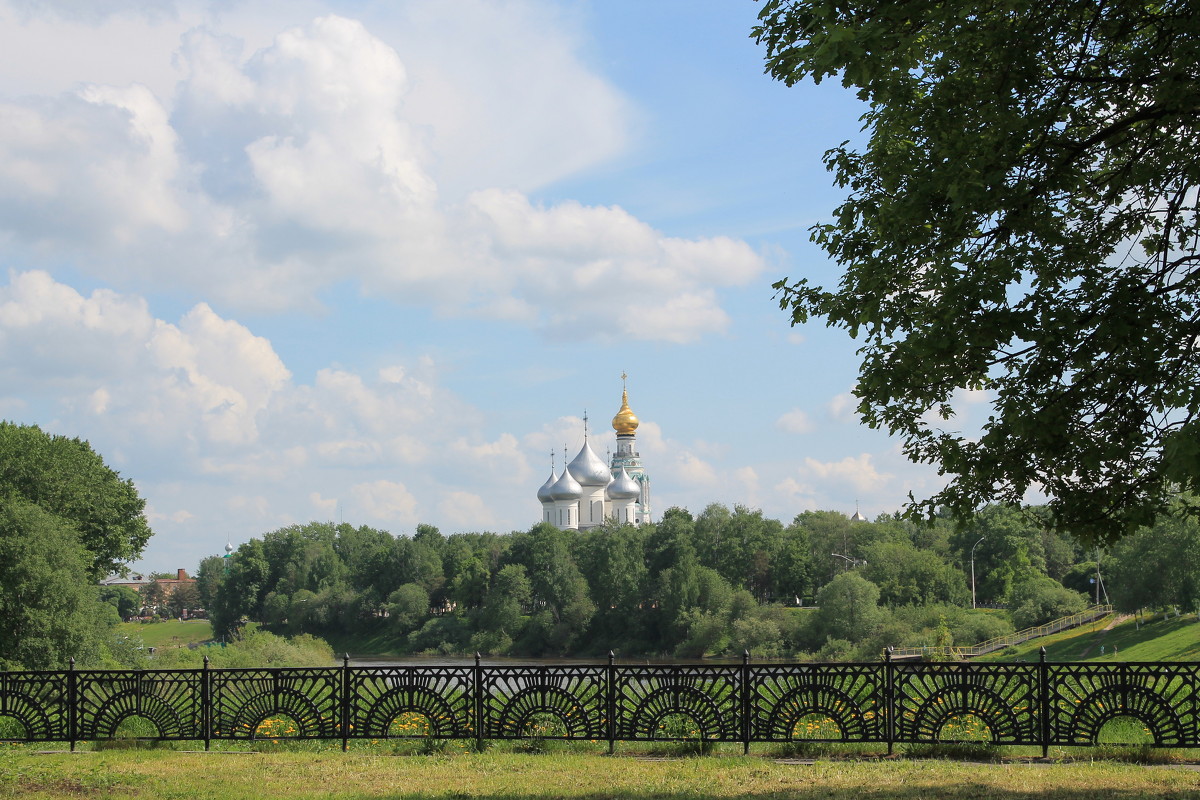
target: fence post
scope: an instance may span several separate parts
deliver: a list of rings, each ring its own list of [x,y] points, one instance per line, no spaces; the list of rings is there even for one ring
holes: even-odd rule
[[[894,667],[892,658],[893,648],[889,646],[885,652],[885,735],[887,747],[887,753],[890,757],[894,752],[895,726],[896,705],[894,691]]]
[[[350,698],[349,653],[344,653],[341,675],[340,708],[340,723],[342,738],[342,749],[345,753],[348,749],[348,742],[350,734],[349,724],[350,714]]]
[[[613,755],[615,751],[616,728],[615,721],[616,704],[615,699],[615,690],[616,686],[615,677],[614,653],[611,649],[608,654],[606,673],[606,692],[605,703],[606,733],[608,740],[608,749],[609,755]]]
[[[212,721],[210,671],[210,657],[206,654],[203,659],[201,677],[201,724],[205,751],[210,750],[211,742]]]
[[[476,738],[476,751],[482,751],[483,745],[483,701],[482,692],[483,682],[481,662],[481,656],[479,652],[475,653],[474,677],[474,703]]]
[[[750,670],[749,665],[750,655],[748,649],[744,649],[741,668],[741,732],[743,743],[743,755],[749,755],[751,729],[750,720]]]
[[[69,661],[67,679],[67,718],[70,749],[73,753],[76,749],[77,729],[77,715],[76,706],[78,702],[75,667],[75,660],[73,656]]]
[[[1049,678],[1046,647],[1042,646],[1039,652],[1039,677],[1041,701],[1039,710],[1041,719],[1040,728],[1040,734],[1043,758],[1048,758],[1048,752],[1050,741],[1050,712],[1051,708]]]

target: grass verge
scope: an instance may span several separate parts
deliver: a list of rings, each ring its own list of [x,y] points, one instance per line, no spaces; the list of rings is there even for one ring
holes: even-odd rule
[[[32,800],[61,797],[266,799],[335,798],[362,800],[369,798],[493,798],[499,800],[694,800],[700,798],[747,800],[818,797],[834,800],[870,800],[930,798],[981,798],[1063,800],[1102,798],[1195,798],[1200,792],[1200,773],[1180,768],[1157,769],[1118,763],[1030,765],[968,764],[945,761],[818,762],[807,764],[741,756],[660,760],[563,753],[544,755],[492,752],[407,758],[353,753],[259,753],[240,755],[152,751],[107,751],[99,753],[37,755],[25,752],[0,754],[0,796]]]

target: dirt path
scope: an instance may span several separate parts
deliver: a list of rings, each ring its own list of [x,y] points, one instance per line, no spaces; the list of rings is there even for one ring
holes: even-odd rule
[[[1091,640],[1079,655],[1079,659],[1085,659],[1099,645],[1103,644],[1107,632],[1111,630],[1117,625],[1129,619],[1133,615],[1127,614],[1118,614],[1095,636]]]

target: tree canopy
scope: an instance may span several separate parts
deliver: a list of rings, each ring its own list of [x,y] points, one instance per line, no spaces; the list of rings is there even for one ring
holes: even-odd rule
[[[1109,541],[1152,522],[1179,492],[1200,489],[1200,326],[1197,188],[1200,183],[1200,18],[1192,2],[1135,0],[1008,0],[997,2],[765,0],[754,36],[766,49],[766,71],[786,84],[837,76],[867,103],[862,149],[844,143],[826,152],[826,164],[849,194],[830,222],[813,227],[812,237],[845,271],[835,289],[786,278],[775,285],[795,324],[816,316],[862,340],[857,398],[862,419],[902,437],[908,458],[937,466],[950,479],[945,490],[910,505],[910,514],[929,516],[942,506],[962,520],[989,501],[1020,502],[1031,489],[1046,491],[1050,525],[1096,541]],[[978,435],[957,430],[956,408],[966,390],[986,390],[993,409]]]
[[[64,665],[72,657],[82,664],[89,665],[99,662],[106,625],[117,620],[116,612],[109,604],[98,602],[97,591],[87,572],[92,557],[81,545],[76,531],[68,524],[39,507],[20,498],[0,498],[0,666],[34,669],[47,669]]]
[[[121,479],[84,440],[48,434],[37,427],[0,421],[0,503],[22,499],[75,528],[82,545],[90,555],[89,572],[92,580],[99,580],[139,556],[151,533],[143,513],[145,504],[131,481]]]

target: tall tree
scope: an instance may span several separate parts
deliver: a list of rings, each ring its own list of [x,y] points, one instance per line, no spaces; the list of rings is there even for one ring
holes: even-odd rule
[[[855,641],[865,638],[880,621],[883,615],[878,605],[880,591],[876,585],[853,572],[840,574],[821,589],[817,596],[819,609],[816,613],[816,626],[819,632],[828,638]]]
[[[1161,521],[1152,528],[1145,529],[1119,543],[1114,549],[1114,568],[1106,580],[1114,602],[1120,610],[1131,611],[1145,607],[1152,608],[1173,605],[1189,611],[1200,611],[1200,523],[1192,519],[1171,519]]]
[[[231,559],[218,556],[209,556],[202,560],[197,571],[197,579],[198,600],[203,608],[210,611],[215,607],[229,568]]]
[[[184,609],[191,611],[199,607],[199,591],[194,583],[184,583],[176,586],[170,593],[166,601],[166,606],[172,617],[178,618],[182,616]]]
[[[254,619],[260,616],[262,602],[271,589],[269,582],[271,568],[261,541],[253,538],[239,547],[229,560],[228,572],[220,583],[220,588],[209,611],[214,631],[218,636],[229,637],[236,635],[240,619]]]
[[[561,645],[563,652],[586,627],[596,609],[588,595],[588,586],[570,553],[568,533],[546,523],[539,523],[530,530],[528,571],[534,598],[542,603],[552,617],[557,629],[554,641]]]
[[[101,655],[106,615],[118,619],[110,604],[99,602],[97,588],[88,575],[94,563],[93,555],[81,544],[77,531],[61,519],[22,499],[0,499],[0,666],[34,669],[45,669],[65,666],[68,659],[75,658],[83,665],[96,665]]]
[[[1044,544],[1035,516],[1013,507],[997,505],[983,509],[970,524],[962,526],[951,535],[951,542],[961,555],[961,563],[965,575],[970,575],[970,557],[974,550],[977,590],[976,594],[978,602],[1005,602],[1014,586],[1045,572]]]
[[[784,530],[771,568],[772,590],[776,601],[786,603],[801,599],[812,591],[811,545],[808,530],[802,525],[795,521]]]
[[[943,505],[961,520],[989,501],[1020,502],[1032,487],[1049,493],[1049,524],[1091,540],[1108,541],[1152,522],[1179,490],[1200,489],[1200,279],[1200,158],[1200,15],[1188,0],[1013,0],[1006,2],[911,0],[765,0],[754,36],[766,47],[767,71],[788,84],[837,75],[869,105],[863,119],[869,139],[860,151],[843,144],[827,152],[826,163],[850,194],[829,223],[814,226],[813,237],[846,271],[835,290],[785,279],[775,285],[795,324],[817,316],[864,339],[857,393],[862,420],[901,435],[909,459],[936,464],[951,478],[945,489],[909,508],[914,515],[932,516]],[[986,390],[993,407],[978,436],[953,420],[963,390]]]
[[[523,565],[511,564],[502,568],[497,574],[483,606],[476,617],[479,634],[471,640],[482,650],[495,652],[506,650],[517,636],[524,622],[521,609],[529,602],[531,595],[531,585]]]
[[[969,603],[970,597],[967,581],[962,573],[928,550],[921,550],[906,541],[876,543],[867,548],[867,565],[862,574],[880,588],[880,603],[890,606]]]
[[[0,498],[22,498],[70,524],[77,530],[80,542],[90,554],[89,572],[92,580],[99,580],[139,556],[151,533],[143,513],[145,503],[130,480],[122,480],[84,440],[48,434],[36,427],[0,421]]]

